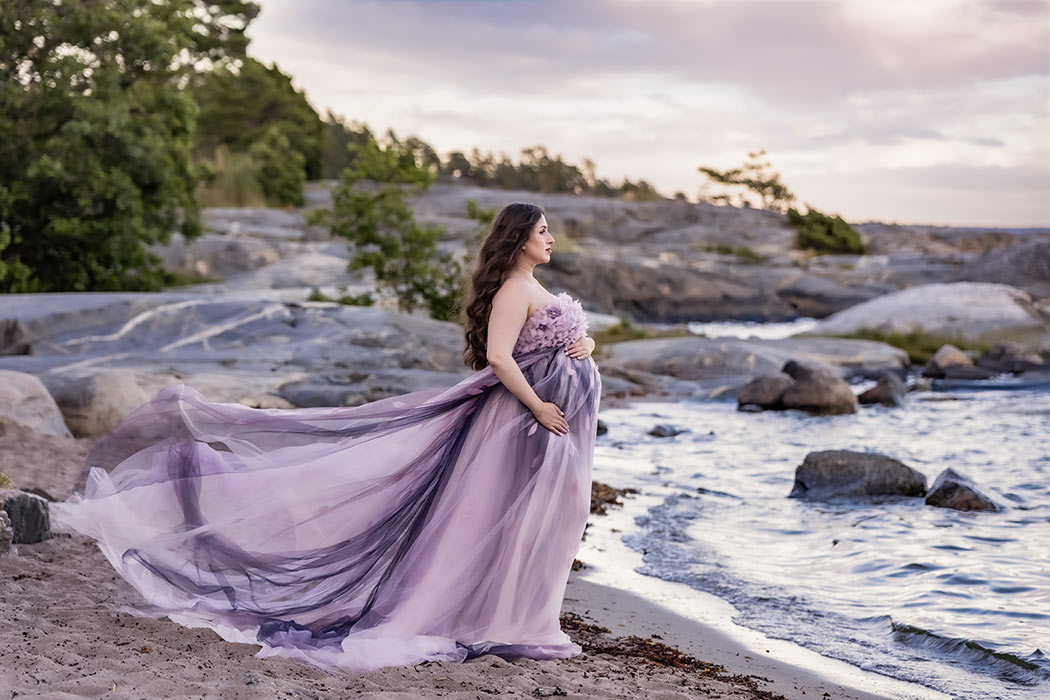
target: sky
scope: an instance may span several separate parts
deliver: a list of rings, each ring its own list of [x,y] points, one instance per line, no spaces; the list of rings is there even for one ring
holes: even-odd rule
[[[705,181],[697,167],[730,168],[741,164],[749,151],[762,149],[799,201],[855,221],[974,226],[1050,227],[1050,0],[314,0],[260,0],[261,13],[249,28],[252,56],[279,65],[322,114],[327,110],[368,124],[375,133],[417,134],[441,153],[474,148],[517,156],[522,148],[540,144],[571,162],[593,159],[602,178],[648,180],[667,196],[679,190],[694,198]]]

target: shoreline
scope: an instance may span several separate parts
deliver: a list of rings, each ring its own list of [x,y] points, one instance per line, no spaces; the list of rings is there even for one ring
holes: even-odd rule
[[[585,652],[567,660],[504,659],[486,655],[463,663],[431,662],[382,669],[354,676],[337,675],[283,658],[257,659],[258,645],[226,642],[209,629],[183,627],[168,620],[134,616],[120,609],[138,601],[138,594],[113,570],[89,537],[61,532],[51,539],[35,545],[17,545],[18,551],[0,557],[0,576],[5,588],[0,611],[7,623],[0,634],[0,698],[139,697],[244,699],[281,696],[322,700],[351,697],[399,700],[423,697],[474,698],[497,694],[501,697],[660,698],[671,700],[718,697],[757,700],[832,698],[839,700],[868,700],[887,696],[837,684],[773,658],[758,655],[713,628],[685,618],[635,594],[593,582],[575,574],[570,577],[562,612],[566,630]]]
[[[227,643],[210,630],[185,628],[170,621],[136,617],[119,610],[139,600],[138,594],[114,571],[90,538],[66,532],[39,544],[17,546],[0,558],[0,579],[4,587],[0,613],[8,623],[0,632],[0,679],[0,700],[17,697],[198,697],[253,698],[282,693],[308,698],[346,697],[347,690],[368,698],[461,697],[465,700],[496,689],[505,697],[550,696],[628,698],[659,696],[665,698],[729,697],[756,700],[830,698],[849,700],[876,698],[941,698],[947,696],[862,671],[784,642],[743,634],[720,608],[729,604],[684,586],[638,575],[615,531],[631,527],[631,507],[616,507],[603,516],[592,515],[579,555],[586,568],[569,576],[562,612],[582,617],[580,628],[566,624],[566,632],[586,648],[582,655],[564,661],[504,660],[487,655],[461,664],[429,663],[384,669],[355,677],[338,676],[284,659],[254,657],[258,645]],[[0,466],[21,486],[41,485],[59,498],[66,498],[81,475],[83,458],[93,441],[46,436],[7,426],[0,430]],[[671,647],[702,662],[674,667],[655,665],[631,648],[601,653],[631,636],[661,648],[666,658]],[[697,601],[684,613],[667,603],[685,596]],[[593,624],[610,629],[609,634],[588,633]],[[794,657],[800,650],[810,655],[809,664]],[[906,690],[888,695],[882,688],[892,686]],[[612,571],[594,565],[606,561]],[[824,673],[815,672],[814,657]]]
[[[792,700],[807,700],[829,696],[838,700],[868,700],[875,697],[896,700],[950,700],[951,695],[916,684],[868,671],[841,660],[827,657],[788,640],[775,639],[732,622],[735,608],[725,600],[680,583],[670,582],[635,572],[642,557],[622,543],[618,534],[630,530],[635,515],[631,510],[625,506],[607,510],[606,515],[592,518],[578,556],[585,566],[570,577],[564,608],[595,620],[611,629],[613,634],[660,635],[660,641],[707,662],[724,666],[730,673],[756,676],[768,680],[763,688]]]

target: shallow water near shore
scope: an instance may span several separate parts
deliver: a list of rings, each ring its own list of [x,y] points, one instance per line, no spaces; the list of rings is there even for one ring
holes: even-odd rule
[[[715,594],[735,605],[737,623],[879,673],[919,683],[962,699],[1041,698],[1050,692],[1050,461],[1050,390],[973,390],[914,394],[906,409],[864,408],[854,416],[815,417],[797,412],[739,413],[730,402],[651,403],[601,412],[610,432],[597,443],[595,479],[640,489],[654,505],[636,518],[634,530],[623,533],[623,541],[642,556],[639,572]],[[788,499],[796,467],[808,452],[825,448],[884,452],[925,473],[929,485],[944,468],[951,467],[975,480],[984,492],[1008,507],[1002,513],[967,513],[927,506],[919,498],[828,504]],[[670,423],[690,431],[666,440],[645,435],[655,423]]]

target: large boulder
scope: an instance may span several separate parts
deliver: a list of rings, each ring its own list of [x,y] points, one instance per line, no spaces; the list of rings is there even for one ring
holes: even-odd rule
[[[783,395],[794,382],[794,378],[782,373],[767,375],[762,375],[752,379],[737,391],[738,407],[757,406],[767,410],[783,408]]]
[[[41,434],[61,436],[67,437],[71,434],[54,399],[40,379],[30,374],[7,370],[0,370],[0,419],[11,421]]]
[[[1050,324],[1045,309],[1023,290],[1002,284],[960,282],[947,284],[928,284],[891,293],[837,313],[821,321],[804,335],[825,336],[840,336],[870,330],[886,333],[909,333],[915,331],[951,339],[966,345],[987,344],[1004,341],[1014,341],[1026,347],[1039,347],[1050,334]]]
[[[926,479],[921,473],[897,460],[878,453],[864,453],[842,450],[810,452],[796,470],[794,487],[788,497],[810,500],[823,500],[879,496],[923,496],[926,491]]]
[[[901,407],[905,405],[908,388],[898,375],[892,373],[885,373],[879,377],[875,386],[858,395],[858,402],[863,405],[879,404],[889,407]]]
[[[72,377],[62,374],[44,374],[44,380],[59,406],[67,424],[74,434],[79,437],[101,436],[111,431],[124,417],[149,400],[150,396],[139,386],[133,373],[117,370],[102,370],[86,376]]]
[[[820,367],[808,367],[790,360],[782,369],[783,373],[792,377],[794,381],[785,391],[781,398],[783,406],[788,409],[796,409],[823,415],[832,415],[856,413],[858,404],[857,399],[850,387],[842,378],[829,369]]]
[[[926,496],[925,503],[933,506],[965,511],[998,511],[1002,508],[991,499],[982,493],[972,481],[958,472],[948,468],[943,471],[936,479]]]
[[[39,496],[18,489],[0,489],[0,510],[6,511],[13,533],[12,543],[17,544],[33,544],[51,537],[49,505],[47,500]]]

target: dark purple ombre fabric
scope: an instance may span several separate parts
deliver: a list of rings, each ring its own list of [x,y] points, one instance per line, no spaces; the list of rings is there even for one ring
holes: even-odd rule
[[[149,602],[145,609],[189,626],[209,626],[227,640],[262,644],[258,656],[280,655],[348,673],[427,660],[460,660],[487,653],[508,657],[565,658],[581,651],[559,628],[559,613],[569,571],[587,520],[600,379],[593,360],[571,360],[561,348],[585,332],[586,321],[579,303],[561,294],[530,317],[521,332],[514,357],[537,394],[562,408],[571,433],[560,437],[544,429],[487,367],[449,389],[420,391],[353,408],[254,409],[235,404],[210,403],[188,386],[174,384],[129,416],[89,453],[86,492],[54,507],[54,521],[95,538],[110,562]]]

